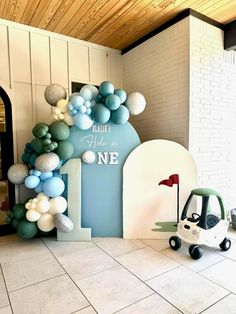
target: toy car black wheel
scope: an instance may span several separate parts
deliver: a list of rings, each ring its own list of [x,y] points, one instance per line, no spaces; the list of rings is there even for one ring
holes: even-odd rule
[[[169,243],[170,247],[174,250],[178,250],[181,246],[181,239],[176,236],[172,236],[171,238],[170,236]]]
[[[191,245],[189,248],[189,253],[192,258],[196,260],[200,259],[203,255],[203,252],[201,248],[197,245]]]
[[[229,250],[230,246],[231,248],[231,240],[227,238],[224,238],[224,239],[220,245],[219,245],[222,251],[226,251]]]

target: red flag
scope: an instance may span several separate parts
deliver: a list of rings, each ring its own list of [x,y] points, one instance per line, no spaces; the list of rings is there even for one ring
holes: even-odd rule
[[[169,177],[169,178],[172,182],[174,184],[179,184],[179,175],[178,174],[174,174]]]
[[[173,186],[172,180],[168,179],[166,179],[161,181],[160,180],[159,185],[165,185],[171,187]]]
[[[159,182],[159,185],[165,185],[171,187],[175,184],[179,184],[179,176],[178,174],[174,174],[170,176],[169,175],[169,179],[166,179]]]

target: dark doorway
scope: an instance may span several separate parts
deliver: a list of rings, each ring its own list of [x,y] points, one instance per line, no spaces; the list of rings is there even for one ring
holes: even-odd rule
[[[8,234],[13,232],[13,227],[5,222],[7,215],[7,211],[13,207],[15,203],[15,190],[14,185],[9,182],[7,176],[7,172],[10,166],[14,163],[13,150],[13,143],[12,120],[12,112],[11,103],[9,98],[7,94],[1,86],[0,88],[0,236],[3,235]]]

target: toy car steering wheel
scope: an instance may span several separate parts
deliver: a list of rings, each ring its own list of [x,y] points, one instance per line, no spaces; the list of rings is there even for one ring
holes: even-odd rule
[[[192,218],[194,222],[196,222],[200,220],[200,215],[197,213],[192,213]]]

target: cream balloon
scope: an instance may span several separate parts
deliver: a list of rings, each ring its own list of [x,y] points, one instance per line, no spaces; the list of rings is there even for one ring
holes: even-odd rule
[[[41,200],[40,199],[36,205],[36,208],[35,208],[38,212],[43,214],[44,213],[48,212],[50,207],[49,201],[45,199]]]
[[[65,198],[61,196],[59,196],[57,197],[51,198],[49,202],[50,206],[49,212],[54,215],[57,214],[62,213],[66,210],[67,206],[67,202]]]
[[[54,216],[52,214],[48,213],[43,213],[37,222],[37,225],[40,230],[46,232],[48,232],[54,229],[55,227]]]
[[[35,222],[36,221],[40,218],[41,214],[38,212],[34,210],[31,209],[27,211],[26,216],[27,220],[31,222]]]

